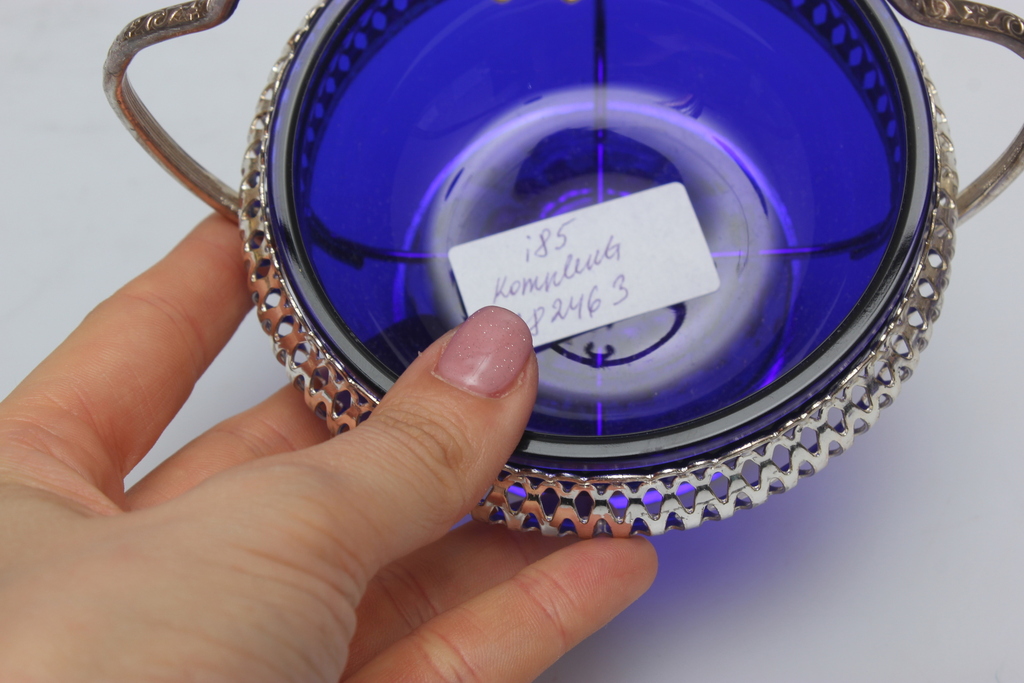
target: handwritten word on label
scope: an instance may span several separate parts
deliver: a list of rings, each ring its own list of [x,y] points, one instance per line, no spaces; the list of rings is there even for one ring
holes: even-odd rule
[[[715,291],[721,285],[711,255],[685,188],[679,183],[672,183],[458,245],[448,252],[459,291],[468,314],[492,304],[513,310],[529,324],[537,347]]]

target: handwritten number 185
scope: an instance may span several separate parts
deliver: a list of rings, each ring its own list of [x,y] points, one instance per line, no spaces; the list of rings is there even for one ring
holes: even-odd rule
[[[565,228],[575,221],[572,219],[562,224],[554,233],[548,228],[542,229],[536,236],[539,240],[539,245],[535,246],[529,245],[526,250],[526,262],[530,262],[531,256],[539,258],[547,257],[551,251],[559,251],[567,245],[568,239],[564,232]],[[533,236],[527,234],[527,240],[531,240]]]

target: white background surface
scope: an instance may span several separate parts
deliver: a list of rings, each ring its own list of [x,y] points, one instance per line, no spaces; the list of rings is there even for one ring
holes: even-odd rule
[[[540,677],[545,683],[651,681],[1024,681],[1024,499],[1018,489],[1024,478],[1018,386],[1024,381],[1019,263],[1024,253],[1024,188],[1021,183],[963,229],[942,318],[914,378],[876,426],[822,473],[754,511],[742,511],[731,520],[655,539],[661,559],[660,576],[650,594]],[[207,210],[152,162],[120,126],[100,92],[101,65],[110,39],[131,19],[159,5],[142,0],[0,0],[0,239],[5,285],[0,327],[0,395],[5,395],[102,299],[165,253]],[[140,55],[131,75],[145,101],[185,147],[233,185],[249,120],[268,69],[307,6],[292,0],[244,0],[234,19],[214,31],[156,47]],[[969,39],[914,29],[913,38],[930,67],[953,126],[962,178],[972,178],[1000,151],[1024,119],[1024,66],[1006,50]],[[246,322],[151,454],[154,463],[215,422],[253,404],[285,382],[254,317]],[[1024,0],[1003,0],[1002,5],[1022,15]]]

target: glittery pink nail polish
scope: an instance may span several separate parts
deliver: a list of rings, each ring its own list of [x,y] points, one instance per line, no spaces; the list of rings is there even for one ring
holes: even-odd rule
[[[473,314],[460,326],[443,352],[435,370],[435,375],[457,387],[473,393],[496,398],[505,393],[519,375],[529,357],[533,353],[531,333],[523,320],[506,309],[495,307],[486,307]]]

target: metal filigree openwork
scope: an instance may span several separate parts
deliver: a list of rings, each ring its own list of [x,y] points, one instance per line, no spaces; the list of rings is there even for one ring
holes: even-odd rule
[[[954,250],[957,178],[946,118],[937,101],[933,84],[926,79],[935,127],[936,159],[935,204],[912,276],[886,326],[863,357],[835,385],[779,427],[714,459],[645,476],[584,477],[553,474],[507,466],[474,512],[474,518],[523,530],[536,529],[546,535],[613,536],[649,535],[696,527],[706,521],[725,519],[741,509],[752,508],[766,501],[770,495],[788,490],[802,478],[819,472],[833,458],[848,449],[857,435],[866,431],[877,421],[880,411],[891,404],[914,370],[939,315]]]
[[[506,466],[473,515],[478,519],[551,535],[575,534],[579,536],[653,534],[694,527],[709,519],[721,519],[764,502],[771,494],[788,490],[802,478],[820,470],[877,420],[880,411],[891,403],[913,371],[938,318],[954,246],[953,227],[993,199],[1024,169],[1024,129],[996,162],[960,195],[945,119],[928,80],[936,140],[934,208],[911,278],[883,330],[848,373],[785,423],[710,460],[645,476],[580,477]],[[251,291],[263,329],[271,335],[277,356],[310,406],[336,434],[365,421],[378,401],[315,336],[280,270],[266,217],[265,150],[280,84],[298,46],[326,1],[312,11],[286,46],[259,101],[245,157],[240,194],[210,174],[182,150],[148,113],[124,76],[130,62],[140,50],[167,39],[211,28],[228,19],[239,0],[197,0],[147,14],[128,25],[113,43],[105,67],[105,87],[111,103],[133,135],[158,162],[217,211],[240,219]],[[1024,22],[1011,13],[979,3],[960,0],[888,0],[896,9],[915,22],[996,42],[1024,57]]]
[[[926,80],[935,124],[936,168],[933,211],[910,280],[890,318],[867,351],[839,381],[782,425],[711,460],[643,476],[619,475],[593,478],[506,466],[474,512],[474,518],[520,530],[538,530],[545,535],[626,536],[692,528],[709,519],[722,519],[765,502],[770,495],[788,490],[802,478],[820,471],[830,459],[848,449],[856,436],[874,425],[881,409],[890,405],[914,370],[939,314],[954,247],[957,180],[945,116],[937,104],[932,83]],[[290,40],[259,102],[244,163],[241,222],[251,288],[263,329],[273,337],[276,354],[311,407],[336,432],[345,431],[367,418],[378,399],[359,385],[341,362],[329,356],[297,306],[282,275],[272,242],[266,211],[266,143],[281,82],[298,46],[320,6]]]
[[[272,338],[276,357],[288,371],[293,385],[302,392],[309,407],[327,423],[332,433],[343,433],[368,418],[379,400],[356,380],[341,363],[331,357],[323,343],[312,333],[281,272],[270,234],[266,207],[266,145],[278,91],[283,77],[297,47],[324,5],[320,4],[308,14],[300,29],[289,39],[282,56],[272,68],[269,83],[261,95],[249,134],[248,147],[243,162],[243,181],[240,192],[241,206],[239,216],[250,288],[262,328]]]

